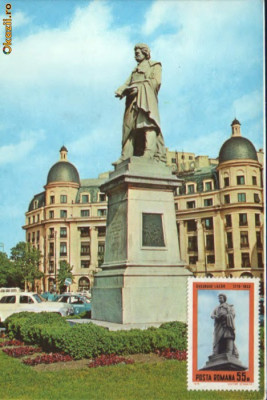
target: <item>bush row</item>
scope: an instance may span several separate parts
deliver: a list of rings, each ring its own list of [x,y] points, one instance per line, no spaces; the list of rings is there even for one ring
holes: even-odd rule
[[[44,351],[53,352],[63,352],[71,356],[75,359],[98,357],[101,354],[115,354],[119,355],[124,354],[147,353],[168,348],[175,350],[186,350],[187,342],[187,331],[185,323],[177,322],[166,323],[158,328],[150,328],[146,330],[141,330],[135,329],[128,331],[109,331],[102,327],[97,326],[92,323],[82,324],[77,324],[72,326],[59,315],[51,313],[21,313],[10,316],[6,321],[7,330],[10,337],[22,340],[27,343],[35,344],[41,347]]]

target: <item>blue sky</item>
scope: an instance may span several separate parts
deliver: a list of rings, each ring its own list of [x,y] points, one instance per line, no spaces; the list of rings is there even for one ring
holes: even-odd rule
[[[162,130],[166,146],[170,149],[217,157],[221,144],[230,137],[230,124],[235,117],[241,121],[242,134],[251,140],[257,149],[263,148],[263,21],[262,0],[200,0],[196,1],[168,0],[149,1],[145,0],[100,0],[96,1],[62,0],[16,0],[11,2],[13,27],[12,52],[9,56],[0,53],[1,98],[0,105],[1,118],[0,123],[0,242],[4,243],[6,252],[25,236],[21,228],[25,220],[24,214],[33,195],[43,190],[49,169],[58,159],[60,147],[64,144],[69,150],[69,160],[75,164],[82,178],[95,178],[99,173],[112,169],[111,164],[120,156],[122,119],[124,110],[124,100],[120,101],[114,97],[114,92],[126,79],[135,65],[133,50],[135,43],[142,42],[149,44],[153,60],[161,61],[163,69],[162,85],[159,95],[159,104]],[[3,18],[5,4],[0,3],[0,17]],[[2,25],[0,35],[3,43],[5,31]]]
[[[208,356],[212,355],[213,342],[214,320],[210,317],[213,310],[219,305],[218,298],[218,293],[224,293],[227,297],[227,303],[234,306],[236,316],[235,320],[236,336],[235,343],[239,353],[239,358],[243,365],[248,367],[249,343],[249,290],[243,290],[238,291],[232,290],[226,290],[222,291],[214,290],[198,290],[198,349],[198,355],[197,364],[198,368],[202,368],[208,360]]]

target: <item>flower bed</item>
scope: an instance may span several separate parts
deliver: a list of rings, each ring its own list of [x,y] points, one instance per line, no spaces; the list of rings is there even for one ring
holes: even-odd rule
[[[32,358],[28,358],[24,360],[23,359],[23,363],[27,365],[32,366],[40,364],[48,364],[60,362],[66,362],[73,361],[73,359],[71,356],[60,353],[52,353],[50,354],[46,354]]]
[[[6,348],[1,351],[5,352],[8,355],[12,357],[18,358],[33,354],[42,352],[42,349],[40,348],[32,347],[28,346],[24,346],[22,347]]]
[[[174,350],[168,348],[162,351],[158,351],[156,352],[158,355],[167,359],[173,359],[181,361],[186,361],[187,359],[187,353],[186,351]]]
[[[133,360],[118,356],[114,354],[108,355],[106,355],[102,354],[102,355],[94,359],[93,360],[88,366],[88,367],[93,368],[103,366],[107,366],[119,364],[121,363],[126,364],[133,364],[134,362]]]

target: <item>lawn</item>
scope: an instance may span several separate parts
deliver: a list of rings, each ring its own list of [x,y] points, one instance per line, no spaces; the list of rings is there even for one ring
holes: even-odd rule
[[[167,360],[163,362],[147,363],[138,363],[130,365],[120,365],[107,367],[74,369],[76,370],[65,369],[54,371],[38,371],[34,368],[23,365],[20,360],[9,357],[0,350],[0,399],[10,399],[38,400],[47,399],[82,400],[101,400],[106,398],[110,400],[151,400],[181,400],[191,399],[189,400],[230,399],[242,400],[251,399],[260,400],[264,398],[263,385],[263,370],[261,376],[261,392],[256,392],[187,392],[186,385],[186,362]]]

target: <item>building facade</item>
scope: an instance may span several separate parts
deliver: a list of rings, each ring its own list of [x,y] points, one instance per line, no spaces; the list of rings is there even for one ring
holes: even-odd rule
[[[241,135],[240,121],[234,120],[232,124],[232,135],[222,146],[216,163],[211,162],[205,166],[200,167],[192,171],[176,174],[184,180],[183,185],[175,199],[176,214],[179,232],[181,257],[196,276],[224,276],[229,277],[252,276],[263,278],[263,198],[262,165],[258,160],[258,155],[252,143]]]
[[[175,205],[181,257],[185,264],[196,276],[227,276],[231,277],[252,276],[263,278],[263,198],[262,167],[263,155],[262,151],[257,154],[254,145],[247,139],[242,137],[239,121],[234,120],[232,124],[232,135],[221,147],[218,159],[211,159],[207,156],[197,156],[193,153],[167,151],[167,162],[177,176],[183,179],[183,185],[175,195]],[[94,275],[99,269],[104,259],[107,200],[105,194],[100,191],[99,187],[108,178],[108,173],[101,174],[98,179],[80,179],[77,168],[67,160],[67,149],[63,146],[60,151],[60,160],[52,166],[48,174],[44,191],[34,196],[26,213],[26,240],[39,248],[42,254],[41,269],[44,273],[44,277],[38,288],[43,291],[52,289],[56,285],[58,269],[61,261],[67,261],[73,268],[74,281],[70,290],[79,290],[89,289],[93,283]]]

